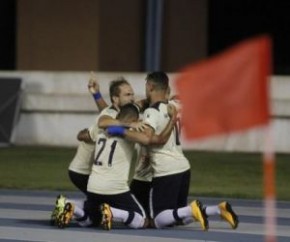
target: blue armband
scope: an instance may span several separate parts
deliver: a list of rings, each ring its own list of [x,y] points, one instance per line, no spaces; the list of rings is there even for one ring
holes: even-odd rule
[[[100,92],[96,92],[98,93],[93,94],[93,96],[95,100],[96,101],[100,99],[102,97]]]
[[[123,136],[125,134],[126,128],[123,126],[109,126],[107,129],[107,133],[112,136]]]

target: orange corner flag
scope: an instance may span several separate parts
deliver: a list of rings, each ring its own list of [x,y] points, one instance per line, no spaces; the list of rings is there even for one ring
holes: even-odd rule
[[[190,66],[182,70],[175,81],[176,89],[180,96],[180,100],[182,104],[182,109],[183,125],[186,139],[192,139],[233,132],[268,123],[269,119],[268,90],[267,80],[271,73],[271,39],[267,36],[262,36],[242,42],[220,54],[207,60],[201,62]]]

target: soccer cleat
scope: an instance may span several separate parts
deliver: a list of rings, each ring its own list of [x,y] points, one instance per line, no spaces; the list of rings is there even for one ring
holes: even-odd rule
[[[223,202],[218,205],[221,213],[220,215],[222,219],[226,220],[231,226],[234,230],[235,229],[238,227],[238,223],[239,223],[238,217],[233,210],[231,206],[227,201]]]
[[[70,222],[74,214],[74,205],[72,203],[68,202],[65,205],[63,212],[58,216],[57,221],[57,226],[60,228],[65,228]]]
[[[200,222],[201,226],[204,231],[208,230],[208,222],[207,217],[205,213],[205,211],[202,207],[202,203],[198,200],[194,200],[190,205],[192,210],[192,213],[193,217],[195,220]]]
[[[55,203],[55,206],[52,212],[50,222],[51,225],[55,225],[59,215],[64,211],[65,203],[66,203],[66,199],[63,195],[59,194],[61,195],[58,195]]]
[[[105,203],[101,205],[100,208],[102,216],[101,222],[101,226],[102,226],[104,230],[110,230],[112,227],[112,220],[113,216],[109,205]]]

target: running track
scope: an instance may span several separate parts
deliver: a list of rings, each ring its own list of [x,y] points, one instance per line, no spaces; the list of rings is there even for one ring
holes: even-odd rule
[[[230,229],[228,224],[216,217],[209,218],[209,223],[210,229],[206,232],[200,231],[199,224],[195,223],[188,226],[182,226],[160,230],[152,229],[136,230],[124,228],[117,228],[107,232],[97,228],[81,228],[73,223],[67,229],[59,229],[49,225],[49,218],[58,192],[33,191],[0,190],[0,242],[90,242],[143,242],[147,241],[158,242],[184,242],[186,241],[197,242],[260,242],[265,241],[264,235],[263,214],[262,202],[254,200],[244,200],[228,199],[239,216],[240,224],[237,230]],[[290,202],[277,202],[277,242],[290,242]],[[211,205],[219,202],[221,200],[214,198],[201,198],[200,200],[205,204]],[[80,199],[81,195],[77,193],[65,193],[68,197]]]

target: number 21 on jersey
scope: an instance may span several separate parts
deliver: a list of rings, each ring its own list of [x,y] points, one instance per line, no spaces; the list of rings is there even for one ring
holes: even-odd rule
[[[94,164],[97,165],[102,166],[105,161],[101,161],[100,158],[102,153],[105,152],[109,152],[109,156],[107,162],[108,162],[108,166],[111,167],[112,165],[113,158],[114,152],[116,148],[117,142],[117,140],[114,140],[110,146],[109,150],[107,149],[106,144],[108,145],[107,139],[105,138],[100,138],[99,140],[98,138],[98,143],[99,147],[100,147],[95,159]]]

